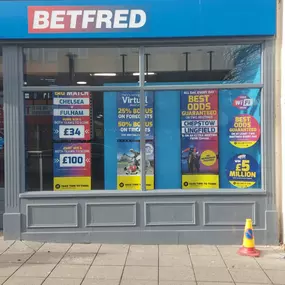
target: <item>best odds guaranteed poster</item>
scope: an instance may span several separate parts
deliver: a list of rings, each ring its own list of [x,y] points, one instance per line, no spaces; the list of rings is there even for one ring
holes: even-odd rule
[[[220,165],[224,172],[220,176],[221,188],[261,188],[261,114],[260,102],[261,98],[260,90],[256,89],[246,89],[244,90],[221,90],[219,95],[220,113],[220,135],[223,140],[223,150],[220,154]]]
[[[54,146],[54,189],[57,190],[91,190],[91,149],[89,143],[55,143]]]
[[[190,90],[190,91],[181,91],[181,121],[182,173],[182,189],[200,189],[219,188],[219,160],[218,121],[218,90]]]
[[[122,190],[141,190],[141,172],[143,171],[141,168],[140,141],[140,94],[137,92],[118,92],[117,95],[117,189]],[[146,92],[145,99],[145,125],[146,143],[145,158],[146,188],[148,190],[154,189],[154,144],[153,142],[154,138],[153,115],[153,92]]]

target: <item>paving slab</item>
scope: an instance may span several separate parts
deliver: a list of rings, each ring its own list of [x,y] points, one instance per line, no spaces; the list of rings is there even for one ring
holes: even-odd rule
[[[86,276],[86,279],[92,278],[90,279],[104,280],[108,279],[113,280],[120,280],[123,270],[123,266],[91,266]]]
[[[250,269],[252,270],[239,269],[235,269],[237,270],[230,270],[230,272],[233,278],[236,283],[248,283],[267,284],[271,284],[270,280],[262,270]]]
[[[143,253],[153,255],[157,255],[158,253],[158,246],[156,245],[131,245],[129,250],[130,254],[135,253]]]
[[[87,265],[68,265],[60,264],[56,266],[56,267],[52,272],[50,275],[51,278],[72,278],[77,279],[84,278],[89,268],[89,266]]]
[[[0,256],[0,263],[17,263],[22,264],[28,260],[34,253],[16,253],[6,252],[1,255]]]
[[[157,281],[153,281],[137,280],[121,280],[123,281],[119,284],[122,285],[158,285],[158,282]]]
[[[114,254],[108,253],[101,253],[103,254],[98,253],[93,263],[93,265],[101,266],[106,265],[104,266],[113,265],[124,265],[126,261],[127,253],[128,252],[125,252],[121,253]]]
[[[85,279],[81,285],[119,285],[120,281],[118,280],[99,280],[89,279]]]
[[[7,277],[0,277],[0,283],[1,285],[4,284],[4,283],[7,279]]]
[[[126,261],[126,265],[143,266],[158,266],[158,255],[156,254],[151,254],[143,253],[137,252],[139,253],[131,252],[130,252],[128,256]]]
[[[41,285],[44,280],[44,278],[32,277],[18,277],[12,276],[12,277],[8,279],[5,283],[2,284],[6,285]]]
[[[4,241],[2,238],[0,241],[0,253],[2,253],[8,249],[15,241]]]
[[[240,256],[237,253],[237,252],[240,247],[241,246],[217,246],[217,248],[219,252],[224,258],[229,257]]]
[[[28,241],[22,241],[22,243],[23,243],[27,246],[35,251],[36,251],[41,247],[42,247],[44,243],[40,242]]]
[[[12,275],[21,265],[22,264],[14,264],[8,263],[4,263],[2,264],[1,262],[0,267],[0,277],[8,277]]]
[[[7,250],[6,253],[20,254],[24,253],[25,254],[29,254],[29,253],[33,254],[35,251],[35,250],[27,245],[21,241],[17,241],[11,245]]]
[[[44,285],[80,285],[82,281],[82,279],[78,279],[64,278],[47,278],[43,284]]]
[[[258,263],[255,258],[250,257],[238,256],[234,256],[232,257],[228,257],[224,258],[224,262],[226,263],[227,268],[232,269],[260,269],[260,265]]]
[[[52,243],[46,243],[37,251],[40,252],[45,252],[60,253],[64,253],[68,251],[70,249],[71,245],[72,244],[68,244]]]
[[[190,282],[185,281],[187,282],[181,281],[161,281],[160,280],[159,285],[196,285],[196,282],[188,281]],[[217,283],[215,284],[217,285]]]
[[[65,253],[61,252],[62,253],[46,252],[36,252],[31,258],[27,260],[27,263],[38,264],[56,264],[61,260]]]
[[[128,245],[120,245],[108,244],[104,244],[100,247],[99,254],[110,253],[112,254],[117,253],[127,253],[129,249],[130,246]]]
[[[166,255],[181,254],[185,253],[188,254],[188,249],[186,245],[159,245],[159,254],[162,255]]]
[[[206,245],[190,245],[188,246],[191,257],[192,255],[205,256],[220,256],[220,254],[216,246]]]
[[[188,266],[192,267],[192,264],[190,259],[189,254],[184,253],[182,254],[181,253],[174,255],[176,254],[170,255],[172,254],[160,255],[159,258],[159,266]]]
[[[180,266],[181,267],[160,267],[159,270],[159,281],[195,281],[194,273],[192,268],[188,267],[184,267]]]
[[[157,281],[158,279],[158,269],[157,267],[137,266],[126,266],[124,269],[123,276],[123,280],[140,280],[153,281]]]
[[[194,268],[197,267],[218,267],[225,268],[226,266],[223,260],[220,255],[212,256],[195,256],[195,255],[191,257],[191,260]]]
[[[277,284],[284,285],[285,283],[285,272],[284,270],[280,271],[282,270],[267,270],[265,271],[268,276],[273,283],[273,284]]]
[[[69,250],[69,252],[74,253],[97,253],[99,250],[101,246],[101,244],[73,244]]]
[[[279,256],[275,258],[257,258],[256,260],[259,264],[264,270],[285,270],[285,259],[280,259]]]
[[[95,257],[95,254],[83,253],[79,253],[67,252],[64,257],[61,259],[60,264],[68,264],[87,265],[91,265]]]
[[[233,282],[233,281],[227,269],[225,268],[220,268],[216,267],[216,268],[211,267],[205,268],[207,267],[196,267],[194,269],[196,280],[200,282]]]
[[[54,264],[23,264],[14,274],[14,276],[21,277],[46,277],[51,273],[55,266]]]
[[[235,283],[231,282],[198,282],[197,285],[232,285]],[[256,283],[255,285],[257,285]]]

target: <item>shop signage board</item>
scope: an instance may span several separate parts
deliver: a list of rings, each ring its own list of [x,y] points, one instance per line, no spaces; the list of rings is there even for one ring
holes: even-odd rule
[[[218,134],[218,90],[191,90],[189,91],[181,91],[181,135],[182,157],[182,189],[195,189],[219,188],[219,168],[218,153],[219,149]]]
[[[53,140],[90,140],[90,92],[53,92]]]
[[[89,0],[39,1],[35,0],[25,1],[0,1],[0,39],[70,39],[115,38],[119,39],[126,38],[176,38],[189,37],[254,36],[273,36],[276,32],[276,1],[268,0],[234,0],[230,1],[224,0],[207,1],[191,0],[163,0],[159,1],[143,0],[123,0],[119,1],[115,0],[93,1]]]
[[[91,145],[88,143],[55,143],[54,146],[54,191],[71,190],[91,190]]]

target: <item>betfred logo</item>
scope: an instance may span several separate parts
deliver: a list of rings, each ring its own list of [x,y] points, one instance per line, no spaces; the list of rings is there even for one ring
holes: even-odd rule
[[[104,32],[117,30],[134,29],[139,29],[146,25],[147,17],[145,11],[140,9],[129,9],[114,7],[82,6],[28,6],[28,29],[29,33],[65,33],[88,32]]]
[[[233,102],[233,106],[239,109],[240,110],[246,110],[253,105],[253,99],[251,99],[246,95],[241,95],[237,97]]]

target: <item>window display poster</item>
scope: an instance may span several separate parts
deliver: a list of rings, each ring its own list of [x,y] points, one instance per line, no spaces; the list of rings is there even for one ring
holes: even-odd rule
[[[53,92],[53,140],[90,140],[90,92]]]
[[[139,92],[118,92],[117,95],[117,139],[126,139],[139,140],[140,136],[140,96]],[[146,139],[150,140],[153,139],[154,134],[153,121],[153,92],[145,92],[145,125]]]
[[[182,151],[181,155],[182,177],[182,189],[204,189],[219,188],[219,160],[218,129],[218,90],[190,90],[190,91],[181,91],[181,143]]]
[[[88,143],[66,143],[54,143],[54,160],[53,164],[54,170],[54,191],[75,190],[91,190],[91,145]]]
[[[234,187],[239,188],[249,188],[255,185],[259,176],[260,176],[260,172],[259,174],[260,169],[257,162],[252,156],[245,154],[240,154],[231,158],[228,163],[226,170],[228,180]]]
[[[141,164],[140,145],[140,141],[118,141],[117,144],[117,189],[122,190],[141,190]],[[146,182],[146,189],[150,190],[154,189],[154,146],[152,141],[146,141],[145,149],[146,149],[145,153],[146,155],[145,160]]]
[[[236,189],[243,188],[261,188],[261,94],[259,89],[234,89],[230,90],[219,90],[219,117],[220,121],[219,126],[220,148],[220,167],[221,171],[220,180],[220,187]]]

